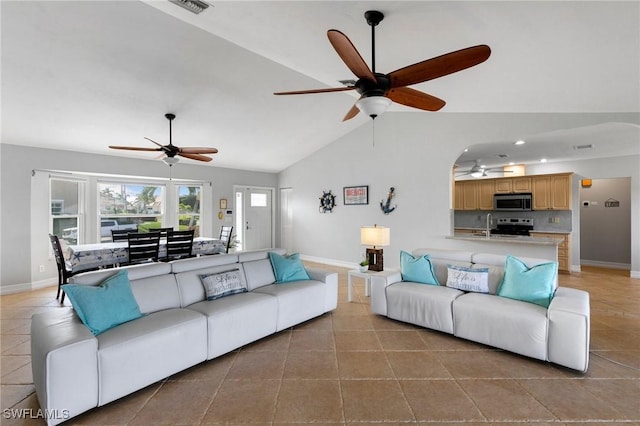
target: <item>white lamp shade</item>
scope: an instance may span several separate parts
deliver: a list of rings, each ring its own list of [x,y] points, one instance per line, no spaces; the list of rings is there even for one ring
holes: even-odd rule
[[[175,157],[167,157],[169,156],[162,158],[162,161],[166,164],[170,166],[175,164],[179,162],[179,159]]]
[[[370,117],[374,118],[383,113],[388,109],[392,102],[389,98],[382,96],[370,96],[359,99],[356,103],[357,108],[362,112]]]
[[[361,244],[368,246],[388,246],[390,243],[390,230],[389,228],[374,226],[365,226],[361,228]]]

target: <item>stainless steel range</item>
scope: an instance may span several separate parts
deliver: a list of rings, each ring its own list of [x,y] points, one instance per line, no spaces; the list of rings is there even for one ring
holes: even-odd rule
[[[512,235],[529,236],[531,231],[533,230],[533,219],[523,218],[497,218],[497,228],[490,231],[491,234],[502,235]]]

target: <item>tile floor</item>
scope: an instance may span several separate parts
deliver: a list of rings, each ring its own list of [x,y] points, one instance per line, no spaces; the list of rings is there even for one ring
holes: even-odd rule
[[[623,272],[586,268],[584,272],[560,276],[561,285],[583,289],[591,292],[592,326],[590,367],[586,374],[518,356],[436,332],[397,322],[370,314],[362,282],[355,278],[356,294],[355,303],[347,303],[346,269],[322,266],[340,273],[339,305],[335,311],[158,382],[131,395],[72,419],[67,424],[92,425],[306,424],[370,424],[439,423],[566,424],[619,423],[640,425],[640,280],[629,279]],[[31,376],[29,331],[31,314],[36,311],[58,308],[54,287],[1,297],[1,425],[43,425],[43,419],[12,418],[10,407],[28,418],[36,415],[38,407]]]

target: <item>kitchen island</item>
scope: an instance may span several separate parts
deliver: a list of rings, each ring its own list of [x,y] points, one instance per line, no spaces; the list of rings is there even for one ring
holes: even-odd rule
[[[453,235],[445,237],[448,239],[459,241],[463,243],[462,247],[467,250],[480,252],[500,254],[510,254],[517,257],[527,257],[547,259],[555,261],[558,261],[558,246],[562,244],[564,240],[563,235],[542,237],[532,236],[506,235],[489,235],[489,237],[480,234],[481,230],[471,232],[468,230],[456,230]]]

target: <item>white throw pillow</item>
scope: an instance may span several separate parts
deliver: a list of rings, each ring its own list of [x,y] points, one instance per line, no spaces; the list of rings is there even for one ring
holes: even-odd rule
[[[488,281],[489,273],[489,268],[471,268],[452,265],[448,265],[448,270],[446,286],[464,291],[484,293],[489,293],[489,285]]]
[[[247,286],[239,269],[230,270],[216,273],[200,275],[205,291],[207,300],[213,300],[230,295],[245,292],[247,292]]]

